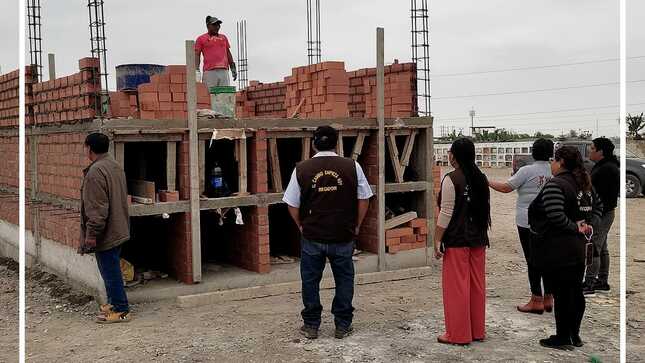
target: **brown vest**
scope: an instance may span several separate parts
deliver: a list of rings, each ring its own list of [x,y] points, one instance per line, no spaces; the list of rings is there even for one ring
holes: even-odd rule
[[[468,201],[468,193],[466,179],[461,169],[457,169],[444,176],[450,178],[453,183],[455,190],[455,204],[452,216],[442,240],[446,248],[453,247],[474,247],[489,246],[489,241],[486,229],[483,229],[470,220],[469,213],[470,204]],[[438,200],[439,206],[441,203],[441,193],[439,193]]]
[[[358,196],[357,191],[358,182],[355,161],[351,159],[337,156],[326,156],[324,157],[316,157],[299,163],[296,167],[296,174],[298,183],[301,189],[300,217],[303,229],[303,237],[308,240],[324,243],[345,243],[353,240],[357,221]]]

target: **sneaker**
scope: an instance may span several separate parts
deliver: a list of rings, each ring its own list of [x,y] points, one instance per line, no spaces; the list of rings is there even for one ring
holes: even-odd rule
[[[585,344],[584,343],[580,337],[581,336],[575,336],[571,338],[572,344],[573,346],[577,347],[581,347]]]
[[[606,293],[610,292],[611,289],[609,284],[607,282],[601,283],[603,282],[596,282],[594,285],[594,290],[595,290],[602,293]]]
[[[541,346],[554,349],[563,350],[573,350],[572,343],[570,339],[564,340],[554,335],[549,336],[551,337],[545,339],[541,339],[539,342]]]
[[[307,325],[303,325],[300,329],[301,334],[302,334],[308,339],[317,339],[318,337],[318,328],[316,328],[312,326]]]
[[[340,327],[336,327],[335,332],[335,338],[340,339],[346,338],[346,337],[350,336],[353,332],[354,331],[353,326],[350,325],[349,327],[345,328]]]

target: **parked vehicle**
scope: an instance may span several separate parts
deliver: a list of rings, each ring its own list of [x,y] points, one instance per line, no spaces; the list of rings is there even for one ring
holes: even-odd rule
[[[586,167],[589,172],[595,163],[589,159],[590,147],[593,141],[583,140],[569,140],[567,141],[561,141],[555,142],[556,147],[563,145],[569,146],[573,146],[577,147],[581,154]],[[532,164],[535,161],[531,155],[514,155],[512,162],[512,174],[514,174],[523,166]]]
[[[639,158],[635,154],[628,150],[627,149],[626,158],[626,197],[631,198],[640,196],[643,192],[643,188],[642,187],[645,182],[645,159]]]

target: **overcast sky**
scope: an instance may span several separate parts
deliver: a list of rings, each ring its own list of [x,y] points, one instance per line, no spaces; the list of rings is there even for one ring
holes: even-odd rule
[[[468,129],[470,122],[468,113],[472,106],[476,110],[475,124],[502,127],[529,132],[539,131],[557,134],[573,129],[586,129],[595,133],[597,123],[600,135],[618,135],[618,84],[528,93],[521,91],[585,86],[618,82],[618,61],[594,62],[618,58],[619,32],[618,2],[609,0],[481,1],[430,0],[430,22],[432,85],[432,112],[436,119],[436,135],[445,126]],[[222,32],[228,35],[236,53],[235,21],[244,18],[248,23],[249,78],[267,82],[282,80],[292,67],[306,63],[306,9],[304,0],[215,2],[211,1],[141,1],[107,0],[105,4],[108,62],[113,77],[115,65],[127,63],[185,64],[184,40],[194,38],[205,31],[204,19],[209,13],[223,20]],[[405,61],[411,60],[409,1],[323,0],[321,6],[323,60],[345,60],[347,70],[375,66],[375,27],[385,27],[385,55],[387,64],[395,58]],[[77,71],[77,60],[90,54],[87,7],[85,2],[43,0],[43,53],[55,52],[58,76]],[[628,0],[628,57],[645,57],[645,33],[641,19],[645,9],[644,1]],[[14,49],[17,37],[7,35],[17,27],[15,4],[9,12],[2,11],[0,27],[3,50],[0,55],[0,63],[4,69],[16,67],[15,53],[4,51],[6,45]],[[628,84],[629,96],[629,112],[645,110],[645,82]],[[628,59],[628,80],[645,80],[645,58]],[[445,74],[465,73],[594,61],[580,65],[517,71],[451,76]],[[471,97],[478,94],[509,93],[505,95]],[[552,112],[573,109],[578,111]]]

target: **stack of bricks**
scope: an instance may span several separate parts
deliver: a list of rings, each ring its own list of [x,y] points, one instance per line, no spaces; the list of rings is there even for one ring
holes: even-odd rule
[[[284,77],[287,89],[286,100],[287,115],[293,115],[297,110],[301,118],[340,118],[349,117],[349,78],[344,66],[344,62],[325,62],[306,66],[293,68],[291,76]]]
[[[0,76],[0,127],[14,127],[19,125],[19,69]],[[25,81],[26,85],[25,92],[26,97],[25,101],[28,105],[32,102],[31,98],[32,96],[31,85],[33,82],[31,67],[27,66],[26,68]],[[29,119],[29,113],[25,116]]]
[[[237,92],[236,97],[236,118],[262,117],[281,118],[286,118],[287,114],[285,106],[286,85],[282,82],[263,84],[256,81],[251,81],[249,86],[244,90]]]
[[[164,120],[177,119],[184,120],[188,118],[186,96],[187,89],[186,70],[186,66],[178,65],[168,65],[164,72],[150,77],[150,83],[142,84],[137,87],[138,95],[140,115],[141,119],[160,119]],[[197,83],[197,109],[211,109],[210,96],[207,88],[204,83]]]
[[[83,153],[83,143],[85,135],[81,133],[63,133],[59,134],[50,134],[40,136],[38,140],[38,149],[37,153],[38,161],[38,187],[40,192],[76,200],[80,199],[80,190],[83,176],[82,170],[89,165],[89,161]]]
[[[367,68],[354,71],[348,72],[349,82],[349,106],[350,117],[357,118],[364,118],[366,111],[366,95],[364,82],[364,78],[369,77],[373,77],[375,81],[376,72],[376,68]]]
[[[128,118],[129,117],[135,118],[139,118],[139,113],[137,95],[135,94],[129,94],[120,90],[119,92],[110,92],[110,113],[111,117],[117,118],[122,117]]]
[[[416,116],[417,103],[417,92],[416,69],[414,63],[395,63],[384,68],[384,109],[386,118],[408,117],[412,117]],[[352,112],[357,117],[375,118],[377,115],[377,106],[376,70],[372,67],[371,69],[359,70],[354,73],[352,100]],[[357,81],[362,78],[362,88]],[[363,106],[361,105],[364,101],[364,113],[362,112]]]
[[[79,61],[79,72],[72,75],[44,82],[33,84],[33,101],[29,106],[33,107],[34,121],[38,124],[90,120],[96,116],[96,108],[98,101],[98,94],[101,88],[99,73],[99,60],[95,58],[84,58]]]
[[[394,254],[400,251],[404,251],[413,249],[426,248],[428,231],[427,226],[427,219],[421,218],[417,218],[400,227],[390,229],[386,231],[386,243],[387,253]]]

